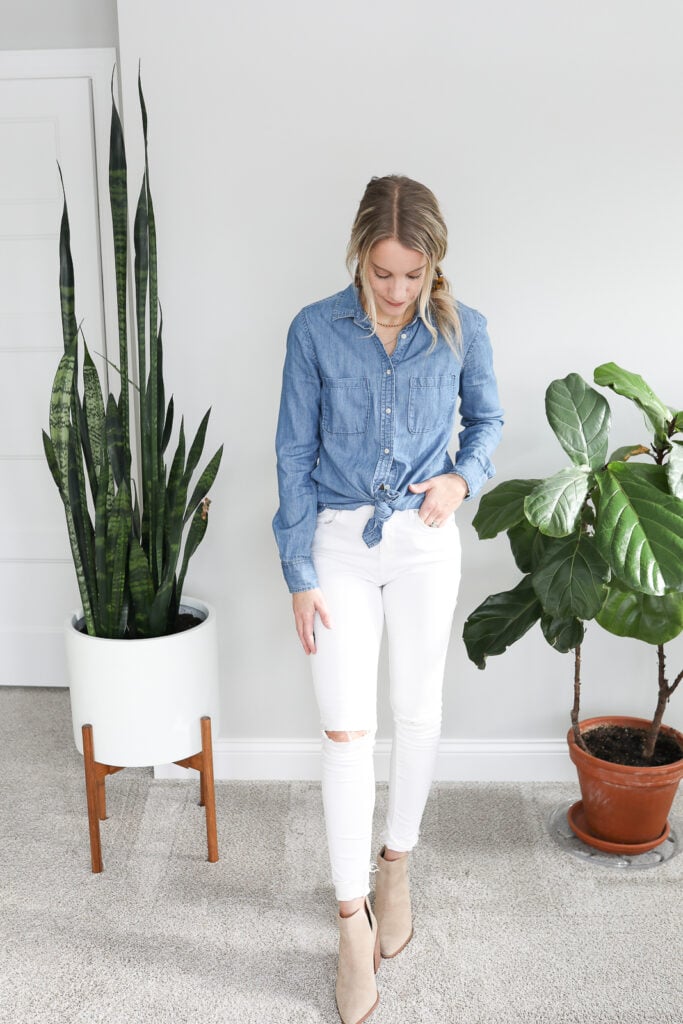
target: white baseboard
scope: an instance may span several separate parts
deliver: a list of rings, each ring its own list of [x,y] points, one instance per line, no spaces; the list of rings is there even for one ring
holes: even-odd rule
[[[574,767],[568,757],[566,739],[494,740],[441,740],[434,779],[438,781],[570,781],[576,778]],[[316,739],[218,739],[213,744],[215,778],[221,780],[262,780],[285,781],[320,779],[320,741]],[[391,740],[379,739],[375,748],[376,780],[385,782],[388,778]],[[188,771],[175,765],[163,765],[155,768],[155,777],[162,779],[188,778]]]

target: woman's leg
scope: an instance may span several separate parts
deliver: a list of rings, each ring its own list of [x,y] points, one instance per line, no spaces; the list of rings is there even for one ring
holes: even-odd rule
[[[375,791],[373,754],[376,725],[376,694],[378,661],[383,625],[381,590],[376,581],[377,552],[367,548],[362,540],[362,531],[369,513],[361,509],[320,518],[313,553],[320,584],[330,613],[332,629],[316,628],[316,654],[311,656],[312,675],[322,723],[322,794],[333,882],[342,917],[354,913],[369,890],[369,870]]]
[[[431,785],[440,736],[443,677],[460,577],[460,540],[454,518],[438,529],[426,528],[415,511],[392,516],[395,528],[392,540],[395,562],[391,581],[385,584],[383,598],[388,633],[391,705],[394,719],[394,735],[391,759],[389,801],[385,837],[385,858],[390,861],[398,853],[409,851],[417,844],[422,816]]]

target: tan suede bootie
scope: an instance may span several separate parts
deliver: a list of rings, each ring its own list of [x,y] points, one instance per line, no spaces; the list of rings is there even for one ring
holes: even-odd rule
[[[412,937],[413,932],[408,877],[408,853],[395,861],[387,861],[384,857],[384,846],[377,857],[377,865],[374,909],[379,927],[381,955],[385,958],[392,958],[402,951]]]
[[[339,937],[339,956],[336,985],[336,999],[338,1011],[343,1024],[360,1024],[368,1018],[377,1007],[379,1000],[375,977],[380,961],[379,934],[376,920],[366,897],[364,905],[350,917],[344,918],[338,915]]]

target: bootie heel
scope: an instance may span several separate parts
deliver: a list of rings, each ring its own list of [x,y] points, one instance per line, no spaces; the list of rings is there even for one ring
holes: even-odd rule
[[[384,859],[384,846],[378,856],[374,907],[379,929],[381,956],[385,958],[393,958],[404,949],[412,937],[413,931],[408,876],[408,854],[392,862]]]
[[[351,916],[347,918],[338,917],[339,935],[339,956],[336,985],[336,1002],[342,1024],[363,1024],[377,1007],[379,1000],[375,977],[381,957],[379,930],[367,897],[363,906]]]

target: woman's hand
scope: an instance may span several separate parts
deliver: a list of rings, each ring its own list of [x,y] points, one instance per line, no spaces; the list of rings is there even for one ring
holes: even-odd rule
[[[314,632],[314,624],[316,611],[327,630],[331,628],[329,614],[321,589],[317,588],[292,594],[292,602],[297,632],[306,655],[316,653],[316,648]]]
[[[454,473],[439,475],[416,484],[409,484],[409,490],[417,494],[423,493],[425,497],[419,511],[419,516],[427,526],[440,526],[457,510],[468,493],[468,486],[464,478]]]

